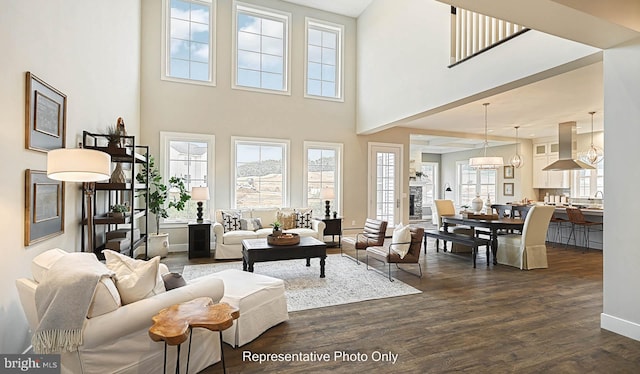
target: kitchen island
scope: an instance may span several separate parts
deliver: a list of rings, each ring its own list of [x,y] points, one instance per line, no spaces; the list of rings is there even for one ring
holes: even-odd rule
[[[559,238],[555,240],[560,242],[551,245],[560,245],[564,246],[567,242],[571,231],[571,224],[569,223],[566,211],[568,207],[561,206],[563,207],[556,207],[554,216],[568,221],[561,223],[561,228]],[[603,244],[603,235],[602,226],[595,226],[590,228],[589,239],[589,249],[595,249],[602,250]],[[604,209],[591,209],[585,208],[581,210],[587,221],[603,223]],[[575,245],[582,247],[586,246],[586,242],[583,233],[584,226],[580,226],[576,225],[575,232],[576,241]],[[551,223],[549,230],[554,230],[554,232],[549,234],[549,238],[553,239],[556,227],[555,228],[556,223]],[[574,240],[572,235],[569,245],[574,247]]]

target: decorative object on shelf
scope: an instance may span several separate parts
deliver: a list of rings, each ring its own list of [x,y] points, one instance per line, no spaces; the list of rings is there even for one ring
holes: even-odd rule
[[[53,180],[47,177],[46,171],[31,170],[27,169],[25,172],[25,214],[24,245],[28,246],[47,239],[64,233],[64,219],[65,215],[64,202],[64,196],[65,186],[64,182]]]
[[[111,174],[110,181],[112,183],[126,183],[126,176],[123,170],[122,166],[120,162],[115,162],[116,166]]]
[[[126,139],[124,138],[128,135],[127,134],[124,121],[122,117],[118,117],[117,121],[116,122],[116,130],[118,134],[119,138],[119,147],[124,148],[126,144]]]
[[[191,193],[191,199],[197,202],[197,222],[202,224],[203,220],[203,201],[208,201],[210,198],[209,191],[208,187],[193,187]]]
[[[504,183],[503,188],[503,195],[506,196],[514,196],[514,183]]]
[[[513,179],[514,177],[514,166],[510,165],[505,165],[504,168],[504,178],[507,179]]]
[[[328,218],[330,217],[330,211],[331,213],[330,204],[330,200],[335,198],[334,188],[327,186],[321,190],[321,199],[325,200],[325,217]]]
[[[335,211],[333,211],[333,219],[337,219],[337,212]]]
[[[483,201],[478,194],[476,196],[471,202],[471,207],[473,212],[477,213],[481,212],[481,211],[483,207]]]
[[[87,247],[93,252],[94,245],[93,234],[93,197],[95,189],[95,182],[109,179],[110,174],[111,158],[109,154],[100,151],[80,148],[74,149],[61,148],[49,151],[47,155],[47,176],[52,179],[56,180],[74,182],[83,182],[86,197],[87,219],[87,239],[89,244]]]
[[[28,149],[45,152],[50,150],[64,148],[66,145],[66,112],[67,108],[66,95],[56,89],[29,72],[26,72],[26,95],[25,99],[26,117],[26,132],[25,147]]]
[[[489,103],[483,103],[485,110],[485,132],[484,151],[484,155],[481,157],[473,157],[469,159],[469,166],[474,169],[496,169],[503,166],[504,162],[502,157],[491,157],[487,156],[487,149],[489,145],[488,140],[488,132],[487,109]]]
[[[288,233],[284,234],[277,235],[273,234],[267,236],[267,241],[269,245],[279,245],[284,246],[291,245],[295,245],[300,243],[300,236],[295,233]]]
[[[516,132],[516,141],[515,145],[516,150],[515,155],[511,157],[510,162],[510,163],[513,167],[518,168],[522,167],[524,164],[523,158],[519,155],[519,147],[518,134],[518,130],[520,126],[515,126]]]
[[[121,218],[125,216],[130,210],[128,205],[126,204],[115,204],[110,207],[110,211],[109,215],[112,217],[117,218]]]
[[[159,233],[159,226],[160,218],[169,218],[168,209],[174,208],[178,211],[185,210],[186,202],[191,198],[187,191],[183,179],[175,177],[169,178],[168,184],[164,184],[159,171],[155,166],[155,161],[152,155],[145,155],[148,159],[148,163],[142,165],[141,171],[136,176],[136,180],[140,183],[149,185],[149,190],[139,194],[143,197],[148,196],[148,210],[155,215],[156,227],[156,231],[155,235],[149,234],[148,247],[147,255],[153,257],[157,255],[164,256],[168,253],[168,233]],[[154,239],[154,237],[159,237],[159,239]]]
[[[272,235],[278,237],[276,236],[282,235],[282,231],[281,224],[279,221],[275,221],[273,224],[273,228]]]
[[[108,142],[107,148],[113,150],[118,148],[122,148],[122,141],[120,132],[117,125],[113,126],[106,126],[105,131],[104,137],[105,136]]]
[[[591,116],[591,142],[590,147],[586,154],[586,158],[589,163],[593,165],[597,164],[603,160],[603,149],[600,147],[594,144],[593,139],[594,130],[593,129],[593,117],[596,112],[594,111],[588,112]]]

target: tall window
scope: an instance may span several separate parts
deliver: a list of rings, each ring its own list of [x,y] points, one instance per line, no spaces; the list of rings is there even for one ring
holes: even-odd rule
[[[306,90],[305,92],[307,97],[317,97],[335,99],[342,99],[342,42],[344,26],[317,20],[306,18],[306,32],[307,42],[306,59]]]
[[[163,5],[164,33],[162,79],[168,80],[187,81],[209,84],[215,84],[214,74],[215,70],[214,55],[215,44],[214,39],[215,0],[164,0]]]
[[[234,43],[235,80],[234,88],[245,88],[260,89],[285,93],[289,92],[288,83],[288,30],[291,16],[290,14],[242,3],[236,2],[234,8],[234,20],[235,24]]]
[[[333,191],[333,198],[329,199],[330,205],[332,211],[341,212],[341,183],[342,155],[343,145],[336,143],[308,142],[304,142],[305,154],[305,192],[306,206],[312,208],[315,216],[322,216],[325,209],[325,200],[321,191]]]
[[[574,190],[577,191],[577,195],[572,197],[587,198],[592,197],[599,191],[604,192],[604,162],[600,162],[595,165],[596,169],[584,170],[577,170],[574,179],[575,183]]]
[[[492,169],[481,169],[477,170],[470,168],[467,162],[457,162],[458,178],[458,205],[470,205],[472,200],[476,195],[480,195],[484,201],[489,196],[493,202],[497,201],[497,171]]]
[[[165,132],[161,132],[161,162],[160,169],[165,183],[172,177],[177,177],[183,180],[188,191],[194,187],[209,186],[210,196],[214,196],[213,186],[214,146],[216,138],[212,135]],[[178,212],[173,208],[169,210],[169,218],[164,219],[164,223],[183,223],[193,219],[196,215],[197,202],[189,200],[184,210]],[[212,217],[210,200],[203,204],[203,215],[206,220]],[[169,191],[171,200],[173,194],[178,194],[173,191]]]
[[[233,192],[233,200],[235,208],[272,207],[287,206],[289,202],[288,193],[288,154],[289,142],[285,140],[238,138],[233,138],[234,156],[233,165],[235,185]]]

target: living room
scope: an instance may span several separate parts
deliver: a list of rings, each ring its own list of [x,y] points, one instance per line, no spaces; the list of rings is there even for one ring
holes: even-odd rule
[[[305,140],[344,144],[344,169],[341,213],[347,225],[363,223],[367,216],[368,144],[374,142],[404,144],[404,168],[408,170],[410,128],[395,126],[398,120],[457,102],[457,98],[477,98],[515,79],[509,76],[500,81],[461,87],[462,92],[424,99],[427,83],[416,78],[418,69],[412,59],[413,50],[404,44],[392,47],[392,41],[418,34],[416,29],[397,26],[413,13],[448,14],[449,5],[437,2],[408,1],[401,11],[389,1],[375,1],[358,19],[278,1],[262,1],[259,5],[292,13],[289,93],[267,94],[232,88],[232,2],[219,0],[216,7],[215,86],[178,83],[161,79],[162,33],[162,2],[147,0],[134,2],[122,0],[107,3],[10,1],[0,16],[0,45],[6,53],[2,63],[4,80],[0,93],[6,108],[3,118],[5,131],[0,152],[8,162],[2,167],[7,177],[1,191],[5,205],[2,233],[7,245],[2,263],[2,338],[0,352],[21,353],[29,346],[28,331],[13,281],[30,273],[31,259],[54,246],[71,251],[80,249],[81,237],[79,223],[83,201],[79,186],[68,185],[65,208],[67,216],[64,234],[28,247],[23,246],[24,169],[46,170],[46,153],[25,149],[24,110],[25,72],[30,71],[68,96],[66,146],[74,148],[83,130],[100,132],[119,117],[125,118],[128,133],[137,135],[156,157],[161,157],[160,131],[215,135],[215,143],[210,208],[232,208],[232,137],[283,139],[290,141],[289,160],[303,160]],[[604,312],[616,322],[603,327],[638,340],[640,302],[628,285],[638,281],[631,212],[637,208],[633,184],[640,179],[638,172],[611,166],[605,176],[608,191],[607,216],[604,223],[610,233],[605,239],[604,264]],[[639,43],[637,39],[617,47],[611,46],[604,51],[607,165],[628,164],[628,155],[640,130],[628,124],[638,123]],[[304,17],[310,17],[344,25],[344,78],[342,102],[304,98]],[[291,161],[288,206],[304,206],[303,163]],[[378,43],[396,53],[382,54],[375,45],[377,30],[389,31],[389,38]],[[168,227],[176,244],[186,243],[186,229]],[[456,82],[468,81],[483,68],[469,68]],[[563,60],[546,60],[548,68],[563,66]],[[511,17],[524,17],[521,11],[509,9]],[[407,199],[402,201],[404,215],[408,218]],[[431,83],[444,90],[445,82]],[[390,69],[395,63],[407,69]],[[371,55],[381,57],[373,64]],[[387,21],[379,21],[385,12]]]

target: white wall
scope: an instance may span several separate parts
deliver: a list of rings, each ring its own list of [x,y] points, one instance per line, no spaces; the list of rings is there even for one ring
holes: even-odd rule
[[[450,6],[436,1],[412,0],[375,0],[358,19],[358,110],[357,133],[367,133],[413,115],[429,111],[435,112],[455,104],[468,102],[557,74],[560,66],[596,53],[598,49],[534,31],[530,31],[452,68],[448,68],[450,52]],[[585,65],[587,61],[574,62],[573,68]]]
[[[640,257],[637,234],[638,230],[636,212],[640,210],[640,201],[637,187],[640,182],[640,168],[636,167],[638,143],[640,135],[640,38],[632,42],[604,51],[604,110],[606,134],[604,139],[605,151],[605,186],[606,190],[604,224],[605,229],[604,242],[604,295],[601,327],[640,341],[640,299],[637,288],[640,283]]]
[[[122,116],[131,135],[139,132],[139,113],[140,1],[116,0],[107,2],[64,0],[3,1],[3,9],[0,13],[0,70],[1,74],[0,97],[2,104],[0,151],[3,179],[0,185],[0,204],[2,208],[0,219],[0,236],[3,240],[0,270],[0,353],[21,353],[29,344],[28,328],[18,298],[14,282],[17,278],[30,276],[30,260],[48,248],[58,247],[71,252],[80,249],[79,221],[82,198],[78,185],[67,184],[65,200],[66,218],[64,234],[29,247],[23,246],[24,214],[24,177],[26,169],[46,170],[46,153],[25,149],[25,73],[29,71],[67,95],[67,116],[66,137],[67,147],[75,147],[77,137],[83,130],[100,131]]]

